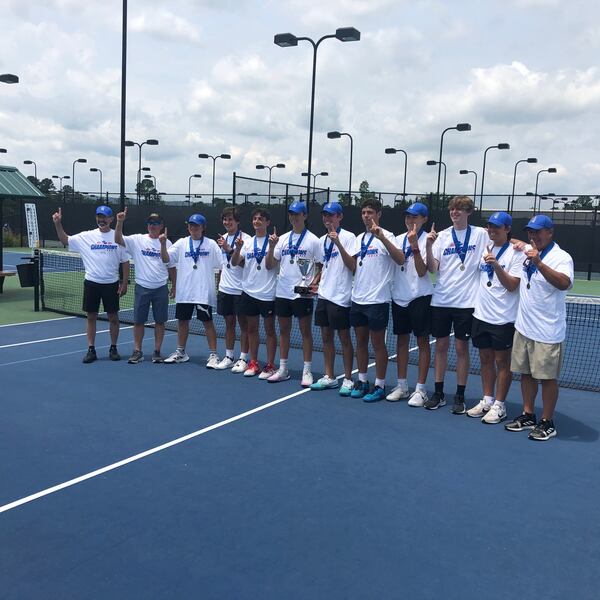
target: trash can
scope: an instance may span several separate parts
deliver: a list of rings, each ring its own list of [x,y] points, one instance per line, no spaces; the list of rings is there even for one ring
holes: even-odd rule
[[[35,286],[35,279],[36,275],[35,270],[36,265],[32,262],[31,263],[21,264],[17,265],[17,270],[21,287],[23,288]]]

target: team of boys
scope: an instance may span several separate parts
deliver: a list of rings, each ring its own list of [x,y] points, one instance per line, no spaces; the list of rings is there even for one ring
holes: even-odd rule
[[[61,209],[52,216],[60,240],[82,256],[85,272],[83,308],[87,315],[88,351],[82,362],[90,363],[97,359],[94,343],[100,300],[110,320],[110,359],[120,360],[117,349],[119,297],[127,292],[130,255],[135,264],[134,349],[128,362],[134,364],[143,361],[142,341],[151,305],[155,329],[153,362],[178,363],[190,360],[185,350],[193,313],[203,323],[209,348],[208,369],[226,370],[274,383],[290,379],[288,364],[292,318],[298,318],[304,361],[301,385],[316,390],[339,388],[340,395],[369,401],[408,399],[408,405],[433,410],[445,405],[444,382],[451,331],[455,336],[457,388],[451,412],[478,418],[491,425],[506,420],[505,401],[514,372],[520,373],[524,412],[504,426],[509,431],[529,430],[530,439],[542,441],[557,435],[553,420],[566,327],[565,296],[573,281],[573,260],[552,240],[554,225],[546,215],[535,215],[526,226],[530,244],[511,239],[512,218],[502,211],[491,215],[485,229],[467,224],[474,207],[471,198],[459,195],[448,203],[452,226],[438,233],[433,223],[428,233],[423,229],[429,218],[428,207],[418,201],[405,209],[406,233],[396,236],[379,225],[383,207],[378,200],[365,200],[360,208],[365,231],[357,236],[341,227],[344,207],[332,201],[321,208],[326,232],[320,239],[306,228],[307,208],[303,202],[292,202],[287,211],[292,230],[280,236],[268,233],[271,224],[268,210],[257,208],[252,214],[253,237],[241,231],[236,208],[224,208],[221,220],[226,231],[216,241],[205,237],[206,218],[196,213],[187,218],[188,236],[172,244],[159,214],[149,215],[146,234],[122,235],[126,211],[117,214],[115,231],[111,229],[114,214],[109,206],[96,207],[97,229],[70,236],[63,230]],[[314,382],[311,363],[313,299],[294,292],[303,281],[297,260],[308,259],[318,267],[310,288],[317,297],[314,319],[322,332],[325,375]],[[465,405],[465,389],[469,368],[469,338],[480,352],[483,399],[468,411]],[[385,382],[388,360],[385,338],[391,303],[394,333],[397,337],[397,385],[386,395]],[[165,360],[160,354],[168,312],[169,296],[176,299],[177,349]],[[418,375],[415,390],[410,394],[407,379],[410,333],[416,336],[418,351]],[[225,358],[217,357],[217,337],[211,314],[214,306],[226,322]],[[334,373],[334,333],[339,337],[343,354],[344,376],[340,387]],[[430,364],[430,335],[435,338],[435,391],[430,398],[426,392],[426,379]],[[261,368],[258,360],[260,316],[266,333],[267,363]],[[375,381],[372,389],[367,379],[370,340],[375,354]],[[539,380],[542,390],[543,412],[538,423],[534,408]],[[354,350],[349,328],[355,329],[358,380],[352,381]],[[235,361],[236,322],[240,329],[241,353]],[[279,326],[279,367],[274,366],[277,346],[275,316]],[[436,286],[432,285],[429,273],[436,273]],[[215,274],[220,271],[217,293]]]

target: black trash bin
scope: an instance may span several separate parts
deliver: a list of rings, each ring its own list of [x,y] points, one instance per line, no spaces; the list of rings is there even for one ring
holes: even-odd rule
[[[21,264],[17,265],[17,270],[21,287],[23,288],[35,286],[35,275],[36,277],[35,269],[35,265],[32,261],[31,263]]]

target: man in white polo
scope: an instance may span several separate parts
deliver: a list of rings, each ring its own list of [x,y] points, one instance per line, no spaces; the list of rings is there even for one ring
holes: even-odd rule
[[[558,381],[563,355],[563,347],[566,334],[566,292],[572,287],[574,276],[573,258],[553,241],[554,224],[548,216],[536,215],[528,222],[526,229],[530,244],[525,247],[526,260],[524,264],[520,284],[520,299],[516,320],[511,365],[511,371],[521,373],[521,389],[523,401],[523,413],[504,426],[507,431],[531,430],[528,438],[535,441],[547,441],[556,435],[553,416],[558,397]],[[538,381],[541,382],[543,407],[540,421],[536,423],[535,404],[538,388]]]

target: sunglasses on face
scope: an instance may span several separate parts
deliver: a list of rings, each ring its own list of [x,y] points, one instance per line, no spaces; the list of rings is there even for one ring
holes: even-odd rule
[[[162,222],[160,221],[147,221],[147,225],[154,226],[158,226],[162,225]]]

